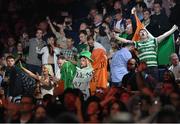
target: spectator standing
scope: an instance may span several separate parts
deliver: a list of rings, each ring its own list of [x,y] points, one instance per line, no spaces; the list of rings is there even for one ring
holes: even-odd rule
[[[146,28],[149,32],[153,32],[154,28],[153,29],[154,26],[151,19],[151,10],[149,9],[144,9],[143,12],[143,18],[142,22]]]
[[[20,75],[20,71],[15,65],[15,60],[13,56],[7,56],[6,60],[7,64],[7,66],[5,70],[5,75],[3,79],[3,83],[2,86],[3,86],[5,91],[5,95],[9,97],[15,97],[22,94],[22,88],[21,83],[18,77],[19,73]]]
[[[42,63],[40,59],[41,59],[41,56],[39,60],[38,55],[36,52],[36,49],[41,49],[46,45],[45,41],[42,40],[43,32],[41,29],[37,29],[36,33],[36,37],[35,38],[31,38],[26,44],[26,47],[29,47],[29,53],[27,57],[26,64],[27,62],[27,68],[34,73],[39,72],[37,73],[41,74],[41,67],[40,67]]]
[[[19,59],[25,66],[26,62],[25,64],[26,59],[26,55],[25,55],[23,47],[21,42],[19,42],[18,44],[17,42],[16,48],[16,52],[13,53],[13,55],[15,58],[15,64],[18,64],[19,63]]]
[[[104,22],[100,28],[99,27],[99,32],[97,36],[96,41],[100,43],[106,50],[107,53],[109,54],[111,46],[110,45],[110,40],[108,36],[109,35],[108,31],[109,33],[109,28]]]
[[[111,81],[112,84],[111,85],[117,86],[121,86],[121,82],[124,75],[128,73],[127,66],[127,64],[128,60],[132,58],[131,52],[129,50],[127,46],[122,46],[117,52],[116,51],[112,57],[112,59],[110,65]]]
[[[118,34],[120,35],[121,34],[125,31],[125,25],[126,23],[122,16],[122,11],[119,9],[115,11],[115,18],[114,23],[114,27],[113,31]]]
[[[166,16],[165,12],[162,11],[162,6],[160,2],[156,1],[155,3],[154,1],[154,14],[152,16],[151,20],[153,24],[155,29],[151,32],[150,33],[155,37],[162,35],[164,33],[170,29],[170,23],[169,23],[167,15]]]
[[[69,36],[67,36],[66,39],[66,45],[67,47],[61,50],[61,52],[64,56],[66,59],[67,60],[73,63],[73,64],[77,64],[77,55],[78,51],[76,47],[73,46],[74,42],[73,38]]]
[[[179,27],[180,27],[180,16],[179,18],[178,14],[180,10],[180,1],[178,0],[172,0],[171,2],[172,4],[170,10],[171,11],[170,14],[169,19],[170,23],[175,24]]]
[[[98,14],[96,15],[95,16],[95,17],[93,21],[94,25],[92,26],[96,29],[97,27],[97,29],[101,26],[103,19],[103,15],[99,14]]]
[[[47,40],[50,34],[48,31],[48,24],[46,20],[41,21],[38,25],[37,28],[42,30],[42,40],[46,42],[44,43],[47,43]]]

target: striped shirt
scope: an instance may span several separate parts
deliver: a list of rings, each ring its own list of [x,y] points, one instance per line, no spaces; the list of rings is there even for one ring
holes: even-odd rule
[[[152,67],[157,66],[157,45],[158,47],[156,40],[154,39],[148,39],[148,41],[146,41],[134,42],[135,46],[138,50],[139,54],[138,53],[138,57],[140,61],[144,61],[146,62],[148,67]]]
[[[77,48],[73,47],[71,49],[67,49],[66,47],[66,49],[62,49],[62,51],[61,51],[67,60],[68,57],[70,60],[76,60],[76,56],[78,51]]]

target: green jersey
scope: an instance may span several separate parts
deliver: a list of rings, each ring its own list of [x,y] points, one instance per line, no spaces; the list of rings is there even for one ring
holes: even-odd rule
[[[137,48],[139,53],[138,56],[139,60],[141,61],[145,61],[148,67],[157,66],[157,45],[158,47],[156,40],[154,39],[148,39],[148,41],[143,41],[133,42],[135,43],[135,47]]]

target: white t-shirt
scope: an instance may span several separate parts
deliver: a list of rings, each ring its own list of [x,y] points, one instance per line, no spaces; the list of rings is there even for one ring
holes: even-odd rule
[[[93,68],[90,66],[89,66],[85,68],[80,69],[82,68],[76,67],[77,68],[75,76],[73,80],[73,84],[74,88],[77,88],[81,90],[84,95],[84,99],[86,99],[90,96],[89,87],[89,83],[92,77],[93,73]]]

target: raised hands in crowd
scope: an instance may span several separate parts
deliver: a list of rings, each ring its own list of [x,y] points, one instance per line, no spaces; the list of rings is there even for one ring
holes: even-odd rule
[[[166,14],[166,10],[162,6],[163,0],[154,0],[152,8],[147,8],[149,1],[127,0],[114,0],[99,2],[96,7],[89,5],[89,12],[84,11],[83,1],[76,11],[66,12],[70,7],[65,9],[64,15],[59,11],[47,14],[42,21],[39,14],[33,14],[32,19],[28,17],[24,17],[16,11],[5,13],[6,14],[12,13],[11,21],[3,21],[5,17],[3,13],[0,27],[0,123],[7,123],[25,123],[27,122],[34,123],[75,122],[85,123],[116,122],[137,122],[153,123],[164,122],[179,122],[180,98],[179,93],[180,65],[179,60],[180,54],[179,49],[180,39],[178,33],[179,22],[175,20],[169,22]],[[169,5],[172,7],[170,15],[171,19],[179,2],[174,2]],[[176,51],[172,48],[167,48],[167,43],[170,47],[170,42],[175,43]],[[129,59],[134,59],[136,63],[131,63]],[[146,14],[149,12],[149,18],[145,19]],[[164,50],[162,55],[160,55],[160,50]],[[30,94],[28,88],[34,92]],[[166,47],[166,49],[162,49],[161,45]],[[83,17],[77,18],[83,13]],[[9,11],[15,9],[10,7]],[[172,58],[168,62],[167,58]],[[15,6],[19,3],[14,2]],[[171,37],[173,33],[175,37]],[[143,27],[139,28],[140,24]]]

